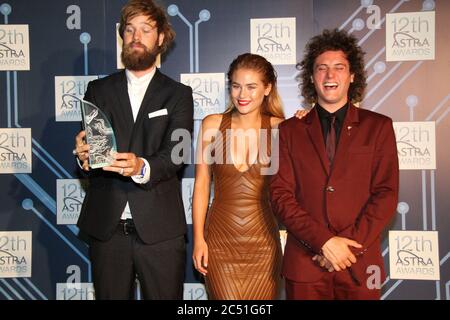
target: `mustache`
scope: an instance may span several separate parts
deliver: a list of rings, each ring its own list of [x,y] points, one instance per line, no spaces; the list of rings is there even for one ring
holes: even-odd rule
[[[132,42],[128,44],[127,43],[126,47],[129,48],[139,47],[144,49],[148,50],[148,49],[145,45],[140,42]]]

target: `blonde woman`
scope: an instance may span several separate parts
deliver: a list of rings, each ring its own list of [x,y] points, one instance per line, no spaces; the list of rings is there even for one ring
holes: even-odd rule
[[[199,140],[193,201],[193,216],[194,242],[193,259],[195,268],[205,276],[207,290],[210,299],[277,299],[280,281],[281,253],[278,225],[270,207],[268,185],[270,176],[262,173],[270,164],[271,129],[277,126],[284,118],[281,102],[276,85],[276,74],[272,65],[264,58],[258,55],[247,53],[239,56],[231,63],[228,74],[230,97],[230,107],[222,114],[210,115],[203,120]],[[214,199],[208,211],[211,181],[214,180]]]

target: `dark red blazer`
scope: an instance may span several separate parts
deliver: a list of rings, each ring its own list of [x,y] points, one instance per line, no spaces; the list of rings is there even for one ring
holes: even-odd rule
[[[343,124],[332,169],[329,168],[320,121],[315,108],[302,119],[291,118],[279,125],[279,171],[271,180],[270,191],[273,211],[287,229],[288,234],[283,263],[283,275],[288,279],[299,282],[310,282],[319,280],[325,272],[310,259],[315,254],[320,252],[322,247],[327,240],[336,235],[353,239],[363,245],[362,249],[351,250],[357,255],[358,262],[351,267],[350,273],[363,285],[367,278],[367,267],[375,265],[380,267],[381,282],[385,279],[383,259],[381,255],[380,235],[395,212],[398,198],[399,178],[398,158],[392,120],[386,116],[350,105]]]

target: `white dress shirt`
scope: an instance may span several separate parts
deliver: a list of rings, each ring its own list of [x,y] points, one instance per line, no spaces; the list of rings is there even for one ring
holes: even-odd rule
[[[153,77],[156,71],[156,66],[150,72],[138,78],[133,73],[128,70],[125,70],[127,81],[128,93],[132,109],[133,118],[135,122],[143,100],[145,94],[149,84]],[[140,184],[144,184],[150,180],[150,167],[147,159],[141,158],[144,162],[145,169],[145,173],[142,177],[141,175],[132,176],[133,181]],[[132,217],[128,201],[120,219],[131,219]]]

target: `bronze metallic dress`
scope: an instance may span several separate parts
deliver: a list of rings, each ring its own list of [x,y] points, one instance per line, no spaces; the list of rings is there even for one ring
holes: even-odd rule
[[[206,278],[206,283],[209,299],[234,299],[238,300],[253,299],[277,299],[279,294],[281,259],[281,249],[278,225],[270,207],[268,185],[270,176],[261,174],[262,163],[258,161],[249,167],[247,171],[241,172],[230,161],[223,164],[212,163],[212,168],[214,183],[214,199],[207,216],[205,231],[205,236],[208,247],[208,272]],[[222,137],[226,137],[226,130],[231,128],[231,113],[225,113],[222,119],[220,130]],[[263,115],[260,128],[268,130],[268,150],[270,150],[270,117]],[[225,160],[230,149],[230,139],[224,138],[224,143],[220,143]]]

